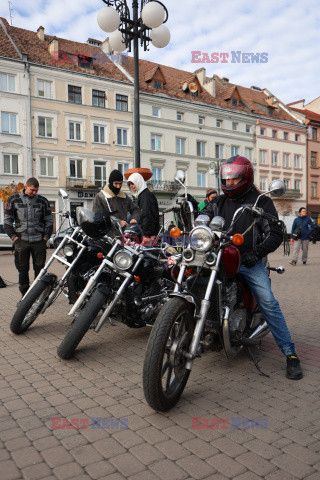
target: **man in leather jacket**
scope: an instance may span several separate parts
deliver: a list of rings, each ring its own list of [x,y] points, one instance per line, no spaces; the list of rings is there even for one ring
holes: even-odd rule
[[[290,333],[282,313],[278,302],[273,295],[266,269],[262,262],[262,258],[274,251],[279,247],[282,241],[282,232],[280,227],[260,217],[256,224],[244,234],[244,242],[239,248],[241,256],[241,263],[240,272],[247,282],[273,335],[280,350],[287,358],[287,378],[298,380],[304,377],[295,350],[295,346],[291,339]],[[236,155],[230,158],[222,164],[220,172],[220,183],[224,194],[209,204],[201,213],[209,216],[211,220],[216,214],[226,219],[225,228],[229,227],[234,214],[239,207],[246,205],[254,205],[259,193],[253,183],[254,179],[253,166],[247,158]],[[244,233],[252,223],[253,219],[249,214],[243,213],[236,220],[233,230],[230,234],[239,233]],[[269,197],[264,196],[259,200],[258,207],[262,208],[266,213],[278,218],[273,202]]]

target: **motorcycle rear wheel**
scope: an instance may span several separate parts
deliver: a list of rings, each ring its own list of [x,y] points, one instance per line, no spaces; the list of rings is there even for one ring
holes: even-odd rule
[[[150,335],[147,347],[143,371],[143,387],[146,400],[150,407],[157,411],[168,411],[177,403],[182,394],[190,374],[190,370],[186,370],[185,365],[187,360],[184,354],[187,350],[192,339],[194,327],[193,320],[193,311],[192,306],[182,299],[177,297],[171,299],[164,305],[157,318]]]
[[[48,298],[52,290],[52,286],[46,282],[39,280],[30,291],[26,296],[20,303],[15,314],[12,319],[10,326],[11,331],[16,334],[20,334],[26,331],[36,319],[40,314],[42,309],[45,302]]]
[[[106,301],[106,295],[99,290],[97,288],[93,293],[88,301],[78,314],[69,328],[66,335],[57,350],[58,356],[62,359],[68,359],[72,357],[77,347],[89,329],[90,326],[96,317]]]

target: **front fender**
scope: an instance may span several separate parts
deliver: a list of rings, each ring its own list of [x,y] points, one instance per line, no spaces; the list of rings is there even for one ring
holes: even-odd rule
[[[57,275],[50,273],[46,273],[45,275],[40,278],[40,280],[45,282],[46,283],[50,285],[54,285],[57,281]]]
[[[181,293],[175,292],[173,292],[169,294],[170,299],[172,297],[176,297],[181,298],[192,305],[194,307],[194,311],[197,311],[198,309],[197,305],[192,295],[188,294]]]

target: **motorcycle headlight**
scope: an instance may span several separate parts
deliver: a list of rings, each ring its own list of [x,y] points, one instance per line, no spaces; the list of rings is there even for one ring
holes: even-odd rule
[[[68,245],[63,248],[64,255],[67,257],[69,257],[73,256],[74,252],[72,247]]]
[[[211,247],[213,239],[213,236],[210,229],[208,227],[202,226],[198,226],[200,227],[195,227],[192,231],[190,235],[190,244],[193,249],[200,251],[206,251]]]
[[[118,268],[121,270],[127,270],[131,267],[133,263],[133,259],[132,255],[128,251],[122,250],[120,250],[115,254],[113,258],[113,262],[116,266]]]

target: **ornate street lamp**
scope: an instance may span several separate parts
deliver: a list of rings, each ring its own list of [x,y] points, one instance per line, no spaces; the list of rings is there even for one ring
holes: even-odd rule
[[[112,50],[116,52],[122,52],[127,49],[131,52],[131,43],[133,40],[134,80],[134,161],[135,167],[140,167],[140,123],[139,100],[139,39],[144,51],[148,50],[148,46],[151,40],[153,45],[159,48],[163,48],[167,46],[170,40],[170,33],[168,29],[164,24],[168,18],[168,12],[165,6],[159,0],[141,0],[139,18],[139,0],[132,0],[132,20],[126,0],[102,0],[107,6],[102,8],[99,12],[97,20],[101,29],[107,32],[112,32],[109,37],[109,44]]]

